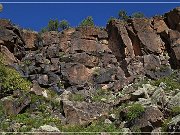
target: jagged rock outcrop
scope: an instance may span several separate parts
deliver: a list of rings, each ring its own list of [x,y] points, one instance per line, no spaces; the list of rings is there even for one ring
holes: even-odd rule
[[[177,28],[167,25],[166,19],[172,15],[177,16],[179,12],[178,13],[179,8],[176,9],[166,14],[166,18],[159,17],[149,18],[151,19],[146,18],[142,18],[130,19],[126,22],[119,20],[113,20],[108,24],[107,28],[109,36],[109,47],[112,51],[112,52],[116,57],[126,75],[126,77],[131,75],[131,76],[140,74],[144,74],[154,79],[162,76],[170,74],[170,68],[169,63],[174,69],[179,68],[179,33]],[[177,24],[178,19],[174,22]],[[171,58],[169,60],[168,54]],[[162,68],[165,71],[161,71]],[[171,24],[174,25],[176,24]]]
[[[13,26],[9,20],[0,20],[0,27],[1,27],[0,31],[0,35],[1,45],[5,46],[10,52],[14,54],[14,56],[18,58],[18,59],[22,59],[22,58],[25,54],[25,50],[24,48],[25,44],[20,32],[17,27]]]
[[[117,60],[108,47],[108,35],[105,29],[103,29],[92,27],[84,27],[86,28],[69,29],[62,32],[63,33],[53,32],[43,33],[40,37],[39,42],[35,42],[40,44],[36,50],[29,48],[32,52],[27,52],[25,56],[22,61],[23,69],[22,69],[26,76],[32,80],[36,80],[41,86],[46,87],[52,88],[53,90],[60,91],[59,89],[64,89],[58,85],[60,81],[65,88],[73,86],[81,87],[81,88],[92,85],[94,87],[101,87],[102,84],[114,83],[114,89],[120,89],[128,83],[125,77],[123,72],[118,64]],[[107,68],[113,72],[101,77],[100,76],[106,72]],[[31,43],[37,40],[33,38],[31,39]],[[102,81],[102,77],[107,80]],[[120,81],[121,84],[117,85]]]

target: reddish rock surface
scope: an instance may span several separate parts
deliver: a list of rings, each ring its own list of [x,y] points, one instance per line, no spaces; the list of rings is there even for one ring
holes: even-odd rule
[[[35,47],[35,43],[38,39],[37,40],[38,36],[37,38],[38,34],[38,33],[33,31],[27,30],[22,30],[22,36],[24,40],[26,45],[25,48],[28,49],[33,50],[37,47]]]

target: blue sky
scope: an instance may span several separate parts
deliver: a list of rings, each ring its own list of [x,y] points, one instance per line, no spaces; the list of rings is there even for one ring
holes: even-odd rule
[[[180,6],[180,3],[176,3],[172,4],[3,4],[4,8],[2,13],[0,13],[0,18],[6,18],[11,19],[13,23],[17,24],[24,28],[30,28],[37,31],[41,29],[43,27],[47,25],[49,19],[56,19],[56,18],[60,20],[65,19],[69,21],[72,27],[73,26],[77,26],[81,21],[83,19],[87,16],[92,16],[94,19],[95,24],[99,26],[106,26],[106,21],[107,23],[108,18],[112,16],[117,17],[118,11],[122,9],[127,11],[130,14],[137,11],[141,11],[142,12],[148,17],[152,16],[156,14],[162,14],[178,6]],[[143,1],[159,2],[180,2],[180,0],[145,0]],[[127,2],[127,0],[101,0],[97,0],[100,2],[105,1],[103,2],[111,1],[118,2],[116,1],[123,2]],[[19,1],[25,2],[25,0],[1,0],[0,3],[3,2],[12,2]],[[38,0],[39,1],[39,2],[44,1],[46,2],[51,0]],[[68,0],[71,1],[84,1],[82,0]],[[53,0],[54,2],[59,1],[63,1],[61,0]],[[29,0],[27,0],[32,2],[37,0]],[[88,0],[91,1],[98,1],[96,0]],[[129,1],[136,1],[134,0],[128,0]],[[137,1],[141,1],[143,0],[135,0]]]

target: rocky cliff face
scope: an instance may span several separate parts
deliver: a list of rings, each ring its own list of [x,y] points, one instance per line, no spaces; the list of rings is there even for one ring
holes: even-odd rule
[[[73,101],[62,101],[64,112],[55,110],[53,114],[62,113],[63,116],[66,122],[70,124],[78,123],[82,124],[92,122],[92,120],[100,117],[98,112],[103,115],[107,108],[116,107],[127,101],[134,101],[141,100],[138,98],[144,98],[147,102],[153,94],[152,91],[144,92],[140,90],[135,91],[135,88],[128,85],[137,82],[138,78],[142,78],[146,77],[150,79],[156,80],[161,78],[170,76],[174,70],[180,68],[180,8],[178,7],[167,13],[162,17],[131,19],[125,22],[121,20],[113,20],[108,23],[107,28],[89,27],[72,28],[59,33],[54,31],[39,34],[36,32],[25,30],[21,30],[14,26],[7,20],[0,20],[0,51],[3,56],[4,63],[16,69],[21,75],[29,80],[33,83],[31,90],[36,95],[47,97],[42,88],[48,89],[61,96],[68,92],[76,94],[82,94],[85,102],[83,103],[73,103]],[[123,127],[134,128],[133,123],[142,131],[146,131],[150,132],[155,129],[161,126],[165,117],[161,110],[165,108],[161,106],[160,108],[146,108],[142,118],[137,118],[131,122],[131,120]],[[92,93],[96,95],[97,88],[103,90],[114,95],[123,90],[128,89],[123,97],[115,99],[113,102],[107,103],[103,106],[95,103],[88,103],[93,101]],[[24,104],[14,108],[16,111],[15,115],[19,113],[28,106],[34,106],[26,96],[22,96]],[[123,117],[117,120],[127,121],[125,113],[129,110],[126,109],[122,111]],[[4,102],[7,109],[11,103],[8,101]],[[92,112],[91,114],[87,108],[91,108]],[[115,118],[108,118],[115,122]],[[157,88],[151,88],[157,91]],[[153,114],[153,118],[149,116]],[[147,89],[147,87],[142,89]]]

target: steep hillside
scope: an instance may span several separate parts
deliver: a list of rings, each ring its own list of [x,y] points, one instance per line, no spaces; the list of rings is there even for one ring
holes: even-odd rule
[[[97,132],[103,134],[103,132],[125,132],[128,134],[135,132],[147,132],[151,134],[158,132],[180,132],[180,74],[179,70],[180,66],[180,6],[160,17],[146,18],[133,18],[126,21],[123,20],[113,19],[108,23],[106,28],[92,27],[86,27],[70,28],[61,32],[51,31],[40,33],[24,29],[20,29],[14,25],[8,20],[0,19],[0,121],[0,132],[6,131],[7,132]]]

